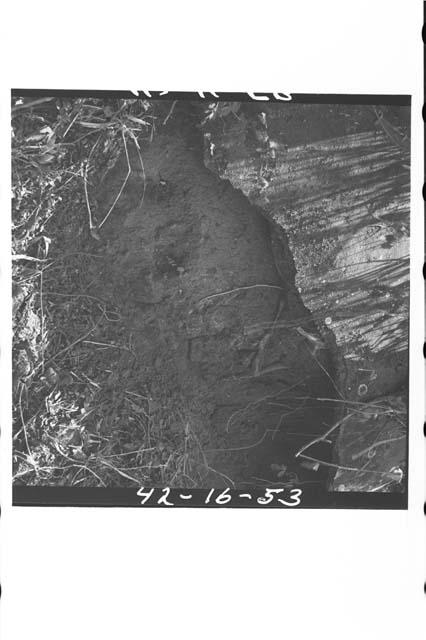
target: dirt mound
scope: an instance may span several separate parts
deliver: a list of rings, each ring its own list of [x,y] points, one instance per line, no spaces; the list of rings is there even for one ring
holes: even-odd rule
[[[123,316],[137,364],[135,393],[149,394],[151,401],[151,421],[173,433],[181,432],[198,445],[195,463],[206,487],[252,482],[254,477],[270,481],[277,480],[273,469],[287,467],[296,449],[305,441],[323,430],[331,411],[324,407],[320,416],[313,397],[333,394],[324,368],[328,366],[326,349],[317,351],[310,337],[310,317],[299,299],[292,280],[291,264],[287,264],[287,280],[278,272],[271,245],[270,225],[241,193],[219,179],[204,167],[199,155],[182,137],[158,135],[143,153],[143,171],[133,173],[120,202],[101,234],[102,267],[91,286],[91,294],[112,298]],[[124,156],[106,179],[99,192],[98,207],[106,211],[122,184],[127,165]],[[138,159],[134,149],[130,164],[137,167]],[[289,468],[293,474],[297,466],[292,462]]]

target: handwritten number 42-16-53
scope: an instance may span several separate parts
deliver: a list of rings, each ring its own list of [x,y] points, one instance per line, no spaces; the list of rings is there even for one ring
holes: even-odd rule
[[[275,501],[280,504],[287,507],[294,507],[299,505],[301,501],[302,490],[297,488],[291,489],[285,499],[279,496],[286,490],[283,488],[265,488],[264,495],[256,497],[249,492],[243,493],[235,492],[231,493],[229,487],[220,492],[216,489],[211,489],[203,501],[197,500],[197,506],[212,505],[225,505],[230,503],[235,497],[241,500],[240,505],[244,502],[248,504],[255,502],[259,505],[265,506]],[[137,491],[137,495],[142,498],[141,505],[147,504],[153,497],[152,502],[158,506],[175,506],[176,503],[171,501],[171,489],[167,487],[160,490],[162,494],[159,498],[153,498],[154,488],[148,489],[142,487]],[[180,504],[188,503],[192,500],[193,496],[190,492],[181,491],[177,494]]]

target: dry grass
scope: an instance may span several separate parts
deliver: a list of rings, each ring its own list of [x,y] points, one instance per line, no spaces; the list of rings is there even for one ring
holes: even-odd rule
[[[14,98],[12,102],[12,165],[13,187],[12,222],[12,254],[14,339],[13,344],[14,396],[13,458],[14,482],[35,485],[78,486],[139,486],[144,484],[188,487],[199,486],[201,479],[209,470],[202,448],[191,427],[191,418],[182,410],[179,415],[165,407],[162,413],[151,408],[156,404],[154,394],[134,383],[139,377],[131,340],[123,344],[124,326],[120,312],[112,300],[88,294],[86,276],[101,258],[93,242],[108,223],[133,171],[141,173],[140,202],[143,206],[145,191],[145,175],[141,143],[152,140],[157,120],[165,123],[172,118],[174,106],[164,102],[161,109],[146,100],[59,99],[55,98],[25,99]],[[107,211],[99,212],[94,195],[97,187],[123,153],[127,161],[127,175]],[[130,144],[135,148],[138,166],[131,167],[128,150]]]

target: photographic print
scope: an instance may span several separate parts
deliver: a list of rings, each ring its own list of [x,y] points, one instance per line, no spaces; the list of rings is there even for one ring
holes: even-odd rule
[[[127,504],[137,506],[336,507],[407,508],[410,181],[410,96],[378,96],[131,92],[16,91],[12,92],[13,480],[15,504]]]

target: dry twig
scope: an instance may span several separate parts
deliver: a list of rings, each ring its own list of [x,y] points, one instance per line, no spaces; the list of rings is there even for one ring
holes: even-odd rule
[[[402,436],[390,438],[376,442],[368,447],[353,455],[352,456],[352,460],[355,460],[361,457],[365,454],[367,454],[374,449],[379,446],[381,446],[392,442],[407,438],[406,437],[405,435]]]
[[[163,126],[166,125],[167,122],[171,116],[174,110],[177,103],[177,100],[174,100],[172,104],[170,110],[168,114],[165,118],[163,122]]]
[[[113,202],[113,203],[101,222],[99,223],[98,227],[100,230],[107,220],[114,209],[118,201],[121,196],[129,178],[132,170],[131,168],[125,136],[124,129],[122,129],[122,135],[125,151],[128,169],[126,176],[116,197]]]
[[[250,290],[256,288],[269,288],[278,290],[283,292],[283,288],[277,285],[263,284],[256,284],[252,285],[243,286],[224,291],[209,295],[199,300],[197,304],[201,306],[206,302],[210,300],[218,297],[235,293],[242,291]]]

